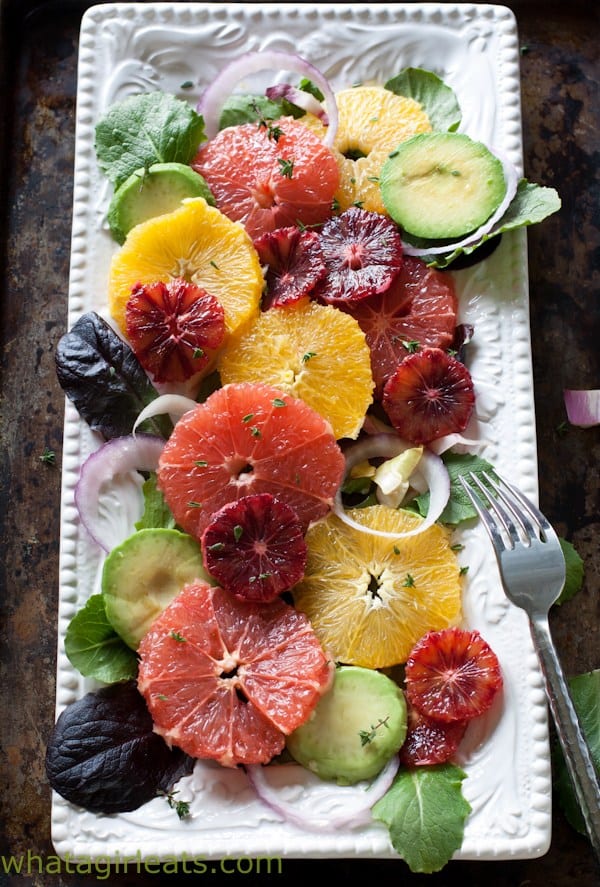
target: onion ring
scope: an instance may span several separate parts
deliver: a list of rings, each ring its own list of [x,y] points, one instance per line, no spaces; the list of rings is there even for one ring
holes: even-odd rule
[[[141,488],[143,481],[140,471],[155,471],[165,443],[164,439],[154,435],[140,434],[111,439],[90,455],[83,464],[74,493],[75,504],[82,523],[93,540],[106,552],[133,531],[133,522],[139,518],[144,503]],[[118,476],[122,478],[129,494],[120,488],[117,503],[112,503],[107,515],[102,513],[101,501],[104,487],[115,483]]]
[[[283,820],[307,831],[333,832],[345,827],[354,828],[372,823],[371,808],[390,788],[399,767],[399,755],[394,755],[386,764],[374,780],[369,783],[363,781],[352,786],[340,786],[332,782],[330,794],[326,792],[319,805],[319,797],[313,797],[309,791],[310,813],[305,814],[299,810],[298,805],[283,799],[281,791],[271,786],[265,776],[266,768],[260,765],[249,765],[245,768],[252,786],[260,800]],[[281,764],[276,767],[299,769],[305,774],[304,769],[294,764]],[[340,808],[336,813],[334,807]]]
[[[343,484],[339,487],[334,500],[333,511],[340,520],[357,530],[384,538],[399,538],[413,536],[423,532],[435,523],[442,513],[448,501],[450,493],[450,479],[446,468],[440,457],[425,447],[415,475],[419,486],[430,491],[430,501],[427,515],[419,526],[409,531],[392,533],[378,530],[364,526],[353,520],[347,513],[343,505],[341,492]],[[346,452],[346,476],[355,465],[370,458],[379,457],[391,458],[398,455],[408,448],[413,446],[394,434],[381,433],[370,436],[351,446]]]
[[[131,433],[135,436],[137,427],[146,420],[155,416],[167,414],[172,418],[178,419],[186,413],[197,406],[197,402],[187,396],[170,393],[166,393],[155,398],[142,410],[136,419]]]

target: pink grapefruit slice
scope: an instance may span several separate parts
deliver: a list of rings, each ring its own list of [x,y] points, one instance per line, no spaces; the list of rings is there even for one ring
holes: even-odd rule
[[[284,749],[285,737],[308,718],[331,679],[331,663],[321,647],[306,616],[279,598],[271,603],[253,603],[239,600],[221,588],[199,581],[186,586],[156,620],[141,642],[138,687],[145,699],[158,733],[193,757],[214,760],[226,767],[267,763]]]
[[[328,422],[303,401],[262,383],[232,383],[214,391],[207,400],[185,414],[176,425],[161,454],[158,469],[158,484],[178,524],[189,533],[199,539],[215,513],[228,503],[250,494],[269,493],[295,510],[304,532],[312,522],[324,516],[330,509],[344,473],[345,460]]]
[[[430,268],[420,259],[404,255],[402,266],[397,276],[385,291],[352,304],[343,305],[344,309],[356,319],[364,333],[370,349],[372,369],[376,387],[376,394],[380,397],[385,382],[395,371],[401,360],[414,348],[434,347],[444,349],[451,345],[455,333],[458,305],[454,282],[449,273]]]
[[[334,195],[339,183],[339,169],[333,152],[308,128],[290,118],[283,118],[268,125],[246,124],[224,128],[211,140],[202,145],[191,166],[204,177],[221,212],[233,220],[241,222],[253,239],[277,228],[298,225],[308,227],[321,224],[331,216]]]

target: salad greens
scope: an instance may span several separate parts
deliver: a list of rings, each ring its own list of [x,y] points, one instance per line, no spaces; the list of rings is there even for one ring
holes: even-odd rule
[[[597,772],[600,776],[600,668],[571,678],[568,681],[573,703],[579,718],[583,732],[588,743],[593,762]],[[555,786],[559,802],[568,821],[574,829],[583,835],[587,834],[584,821],[574,792],[561,749],[557,744],[554,755],[555,775]]]
[[[441,79],[434,73],[423,69],[410,67],[403,70],[384,84],[385,88],[398,95],[413,99],[421,104],[426,112],[434,131],[456,131],[461,121],[461,110],[453,90]]]
[[[89,312],[80,317],[59,342],[55,357],[57,376],[61,386],[81,416],[93,430],[98,432],[107,440],[129,434],[143,407],[156,398],[158,394],[129,345],[95,312]],[[140,429],[167,438],[172,428],[171,421],[163,416],[150,419],[140,425]]]
[[[98,163],[102,171],[116,188],[140,168],[147,168],[156,163],[177,162],[185,164],[191,161],[199,146],[205,139],[203,118],[186,102],[166,93],[156,92],[132,96],[112,106],[97,125],[95,147]]]
[[[451,763],[400,771],[386,795],[375,804],[372,810],[373,817],[387,825],[393,847],[405,861],[413,872],[431,873],[441,870],[462,844],[465,822],[472,808],[462,794],[461,785],[466,776],[463,770]]]
[[[116,632],[107,618],[103,594],[97,593],[90,597],[84,606],[75,615],[70,622],[65,635],[65,652],[71,663],[83,676],[91,677],[108,684],[136,677],[138,664],[135,652],[129,648]]]

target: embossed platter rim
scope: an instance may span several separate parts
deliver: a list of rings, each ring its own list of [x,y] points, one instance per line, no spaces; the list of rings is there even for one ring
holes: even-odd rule
[[[110,258],[115,248],[104,224],[109,188],[97,169],[93,146],[94,124],[109,104],[135,91],[163,89],[193,102],[199,95],[180,86],[190,79],[200,88],[228,61],[247,50],[268,47],[298,52],[321,69],[337,89],[367,78],[381,81],[409,64],[434,70],[454,88],[463,110],[462,130],[503,150],[522,170],[517,28],[513,15],[506,7],[480,4],[393,4],[384,8],[365,4],[260,4],[128,3],[92,6],[82,20],[78,80],[73,226],[69,296],[69,326],[86,310],[106,311],[105,286]],[[480,629],[498,653],[506,676],[503,705],[470,731],[462,763],[468,775],[462,788],[472,808],[459,859],[503,859],[541,856],[547,849],[550,836],[550,776],[545,697],[525,618],[505,601],[492,557],[477,528],[464,533],[469,570],[465,593],[465,622]],[[398,858],[382,825],[333,834],[311,833],[277,821],[252,795],[243,773],[198,762],[193,775],[180,782],[181,798],[191,798],[191,819],[181,824],[161,798],[128,815],[98,816],[74,807],[54,793],[52,803],[52,838],[58,854],[72,858],[175,857],[361,857]],[[469,362],[477,393],[476,432],[482,441],[481,453],[535,497],[538,489],[528,304],[526,236],[523,231],[507,236],[489,260],[455,274],[463,321],[473,323],[477,332]],[[90,688],[65,658],[63,640],[70,617],[97,587],[100,558],[77,519],[73,495],[81,462],[99,443],[66,402],[63,455],[56,713]],[[320,789],[307,778],[304,802]]]

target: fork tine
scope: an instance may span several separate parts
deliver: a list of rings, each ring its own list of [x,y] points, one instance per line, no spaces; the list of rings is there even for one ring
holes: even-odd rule
[[[523,493],[508,482],[504,478],[500,478],[503,484],[513,497],[522,507],[537,526],[543,538],[548,541],[552,540],[557,537],[554,529],[546,517]]]
[[[534,528],[529,518],[530,516],[538,526],[538,530],[541,529],[539,522],[531,510],[531,506],[522,494],[517,495],[517,491],[503,478],[497,475],[498,479],[503,486],[496,482],[496,480],[486,472],[482,472],[483,476],[495,492],[501,502],[497,502],[497,507],[507,514],[499,503],[502,502],[512,517],[519,525],[526,536],[532,540],[538,537],[538,533]],[[515,542],[518,541],[518,534],[514,536],[511,531],[511,536]],[[526,513],[519,509],[519,505],[526,510]]]
[[[464,475],[460,475],[459,480],[477,513],[482,521],[485,528],[492,542],[494,548],[498,553],[504,551],[506,547],[500,533],[499,533],[497,524],[491,516],[487,508],[484,504],[479,494],[467,481]],[[469,472],[469,477],[473,482],[477,482],[477,479],[473,472]],[[483,488],[484,493],[486,488]]]
[[[511,509],[505,508],[501,500],[495,497],[489,489],[484,485],[479,477],[474,472],[470,472],[470,478],[487,501],[486,509],[492,520],[495,517],[497,524],[502,527],[510,540],[509,545],[512,548],[521,538],[513,519],[514,517],[519,523],[519,516]],[[485,475],[486,481],[491,482],[489,475]]]

